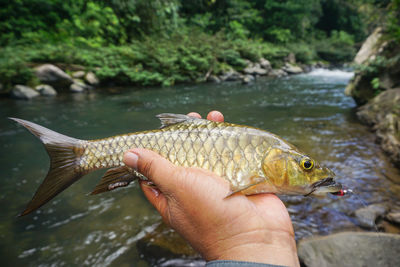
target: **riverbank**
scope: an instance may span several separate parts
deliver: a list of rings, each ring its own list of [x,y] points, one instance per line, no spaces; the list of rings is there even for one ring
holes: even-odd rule
[[[389,37],[383,28],[378,27],[368,38],[364,43],[354,60],[358,67],[353,78],[346,88],[345,92],[355,100],[358,105],[357,115],[361,122],[369,126],[372,131],[376,134],[376,140],[391,159],[396,166],[400,168],[400,63],[400,45],[397,39]]]
[[[197,83],[209,81],[222,81],[241,80],[246,83],[250,82],[258,76],[272,76],[276,77],[303,72],[304,67],[327,65],[326,58],[337,64],[352,57],[354,50],[351,44],[346,44],[350,49],[344,53],[331,48],[337,45],[343,45],[344,41],[338,37],[332,38],[320,49],[318,43],[276,44],[258,40],[244,39],[231,40],[220,34],[212,35],[200,32],[194,32],[188,35],[179,35],[169,38],[149,38],[139,41],[132,41],[130,45],[101,47],[78,44],[46,43],[39,45],[22,45],[0,48],[0,94],[7,95],[18,85],[24,85],[35,89],[38,85],[47,84],[53,86],[56,92],[70,91],[73,82],[72,92],[77,92],[97,86],[112,86],[117,85],[141,87],[154,86],[169,86],[181,83]],[[37,74],[37,68],[45,64],[51,64],[56,66],[65,73],[58,72],[62,77],[62,85],[55,84]],[[98,82],[94,83],[88,83],[76,72],[94,73]]]

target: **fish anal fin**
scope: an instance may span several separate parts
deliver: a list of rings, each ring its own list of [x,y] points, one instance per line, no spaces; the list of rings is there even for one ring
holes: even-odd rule
[[[125,166],[121,166],[123,167],[118,167],[110,169],[106,172],[100,181],[93,190],[90,194],[93,195],[114,190],[114,189],[127,186],[136,179],[143,179],[143,176],[141,174],[130,168]]]
[[[226,197],[226,198],[231,196],[239,192],[240,192],[245,195],[248,195],[248,193],[245,193],[249,190],[248,189],[258,185],[266,182],[266,178],[265,177],[261,177],[257,175],[251,174],[245,176],[240,180],[242,180],[244,185],[242,186],[231,186],[231,191]]]

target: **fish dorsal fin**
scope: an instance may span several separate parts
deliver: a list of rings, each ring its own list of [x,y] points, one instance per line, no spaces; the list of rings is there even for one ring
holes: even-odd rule
[[[192,117],[185,115],[181,114],[165,113],[161,113],[163,114],[159,114],[155,116],[160,119],[161,123],[161,127],[159,128],[162,128],[175,124],[191,120],[196,120],[199,118]]]

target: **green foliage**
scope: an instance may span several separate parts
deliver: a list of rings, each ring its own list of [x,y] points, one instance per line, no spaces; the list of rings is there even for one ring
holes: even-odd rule
[[[349,34],[358,42],[363,41],[367,34],[367,25],[366,21],[369,19],[369,15],[364,11],[370,9],[373,2],[379,2],[372,0],[352,0],[348,1],[338,0],[326,0],[321,2],[321,6],[323,15],[315,26],[318,29],[326,33],[329,33],[333,31],[344,32]]]
[[[400,54],[396,54],[398,55],[392,56],[389,58],[385,56],[376,56],[373,60],[369,60],[367,63],[356,66],[356,70],[372,80],[380,74],[389,68],[396,68],[396,66],[400,65]]]
[[[109,43],[118,44],[125,43],[127,37],[124,30],[121,26],[117,17],[112,8],[98,4],[100,3],[88,2],[83,12],[79,14],[73,14],[70,20],[64,20],[60,23],[59,28],[68,33],[68,36],[79,36],[78,41],[93,46],[100,46]]]
[[[388,65],[390,64],[390,60],[383,56],[378,56],[368,62],[368,64],[364,64],[356,66],[356,70],[363,73],[365,76],[373,78],[380,73],[380,71]]]
[[[332,31],[330,37],[316,42],[316,51],[319,57],[326,61],[333,62],[348,62],[352,60],[356,52],[354,46],[354,37],[343,31]]]
[[[379,90],[380,85],[380,81],[378,77],[376,77],[371,80],[371,84],[372,88],[377,90],[378,88]]]
[[[56,25],[66,18],[69,18],[70,6],[62,0],[55,0],[51,1],[43,0],[28,1],[19,0],[17,1],[6,1],[8,4],[2,3],[0,9],[0,32],[2,33],[0,37],[0,45],[2,46],[12,42],[23,37],[24,34],[31,32],[41,31],[42,32],[53,31],[56,29]]]
[[[3,55],[0,58],[0,80],[6,88],[10,88],[14,84],[27,84],[31,82],[34,78],[34,74],[32,69],[30,68],[19,54],[15,54],[15,50],[8,48],[0,49],[0,53]]]
[[[287,43],[293,39],[293,35],[291,33],[290,29],[284,29],[273,26],[267,30],[265,32],[268,37],[273,40],[279,43]]]
[[[295,40],[297,38],[305,38],[307,34],[317,22],[322,13],[321,12],[320,0],[296,0],[278,1],[268,0],[262,1],[256,1],[256,7],[262,10],[263,17],[264,19],[262,24],[263,32],[263,36],[268,40],[287,43],[287,42]]]
[[[337,62],[351,61],[355,53],[354,43],[359,42],[365,37],[366,29],[372,22],[366,22],[366,14],[372,14],[374,6],[388,11],[387,26],[392,37],[400,40],[399,12],[399,0],[386,0],[382,1],[368,0],[253,0],[196,0],[190,1],[172,0],[18,0],[9,2],[0,8],[0,46],[4,47],[0,59],[0,82],[8,84],[25,83],[33,80],[31,65],[46,62],[53,63],[80,64],[96,72],[102,81],[117,80],[122,83],[149,85],[159,84],[170,85],[178,82],[201,81],[208,72],[217,73],[232,68],[240,70],[246,66],[247,59],[255,63],[262,57],[271,61],[274,67],[280,67],[290,52],[294,53],[298,61],[306,63],[319,59]]]
[[[398,42],[400,42],[400,0],[392,0],[388,8],[389,11],[388,16],[387,26],[388,32],[389,35]]]
[[[295,56],[297,61],[299,62],[306,63],[310,63],[318,58],[317,57],[317,56],[315,48],[311,45],[304,43],[293,43],[287,45],[287,49],[292,52]]]

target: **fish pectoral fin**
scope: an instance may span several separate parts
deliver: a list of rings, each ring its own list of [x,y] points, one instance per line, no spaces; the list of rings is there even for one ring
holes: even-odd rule
[[[244,186],[237,186],[235,187],[231,186],[231,192],[224,198],[227,198],[239,192],[245,191],[247,189],[258,184],[262,183],[266,181],[266,178],[255,175],[249,175],[245,178],[241,180],[245,180],[244,184],[247,184]]]
[[[199,118],[196,118],[181,114],[165,113],[161,113],[163,114],[159,114],[155,116],[160,119],[161,123],[161,127],[159,128],[162,128],[175,124],[190,120],[196,120]]]
[[[107,171],[91,193],[89,195],[93,195],[113,190],[120,187],[124,187],[129,185],[133,181],[136,179],[145,179],[145,177],[131,168],[124,166],[118,167],[110,169]]]

